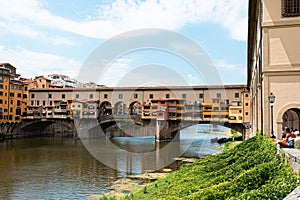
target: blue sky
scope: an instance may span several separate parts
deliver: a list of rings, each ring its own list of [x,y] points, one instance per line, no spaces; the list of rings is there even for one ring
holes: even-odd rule
[[[143,28],[150,28],[171,30],[175,33],[184,35],[200,46],[213,62],[223,84],[246,84],[246,78],[247,12],[248,0],[191,0],[187,1],[177,0],[129,0],[101,1],[91,0],[87,1],[81,0],[66,1],[28,0],[24,1],[12,0],[0,0],[1,9],[0,16],[0,62],[8,62],[17,67],[18,72],[24,77],[32,78],[39,75],[46,75],[54,73],[64,74],[74,77],[80,76],[79,72],[83,64],[94,50],[100,45],[111,38],[127,32]],[[142,49],[121,56],[112,63],[97,81],[108,86],[115,86],[121,84],[132,86],[134,80],[127,83],[122,79],[132,72],[144,72],[149,77],[143,76],[144,85],[162,85],[166,84],[181,85],[197,85],[206,83],[190,64],[174,54],[156,49]],[[164,66],[170,71],[175,71],[185,83],[173,79],[168,83],[152,78],[156,76],[162,80],[172,79],[168,70],[162,70],[158,76],[159,66]],[[192,54],[193,49],[185,49]]]

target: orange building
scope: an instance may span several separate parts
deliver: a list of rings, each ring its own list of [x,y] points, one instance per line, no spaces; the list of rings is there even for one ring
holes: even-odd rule
[[[8,63],[0,63],[0,122],[19,122],[23,119],[21,118],[26,115],[27,95],[25,95],[24,96],[25,90],[24,86],[22,82],[19,78],[20,74],[16,74],[16,68],[10,64]]]

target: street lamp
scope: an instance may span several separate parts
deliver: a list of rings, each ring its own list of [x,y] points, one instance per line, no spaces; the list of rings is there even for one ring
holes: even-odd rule
[[[275,100],[275,97],[273,93],[271,92],[269,96],[268,95],[269,104],[270,102],[271,112],[271,138],[276,138],[274,134],[273,125],[273,108]]]

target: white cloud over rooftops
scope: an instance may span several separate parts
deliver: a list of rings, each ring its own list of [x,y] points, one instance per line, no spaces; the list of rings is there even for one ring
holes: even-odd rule
[[[18,73],[25,77],[29,78],[33,78],[38,75],[45,75],[52,74],[53,72],[62,74],[66,74],[72,77],[77,76],[79,68],[82,66],[80,62],[70,58],[67,58],[53,54],[47,53],[36,52],[26,49],[19,47],[15,48],[11,48],[0,45],[0,58],[1,62],[8,62],[13,65],[17,67]]]

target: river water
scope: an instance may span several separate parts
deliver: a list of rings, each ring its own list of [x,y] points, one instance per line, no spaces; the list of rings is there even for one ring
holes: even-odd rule
[[[223,146],[216,143],[211,143],[210,139],[223,136],[212,133],[204,133],[197,128],[187,128],[181,132],[179,141],[156,144],[154,137],[131,137],[115,138],[111,140],[105,138],[95,139],[76,140],[69,138],[49,137],[9,140],[0,143],[0,199],[87,199],[87,196],[94,194],[101,194],[109,191],[113,182],[123,178],[130,174],[137,174],[163,167],[172,162],[177,155],[187,157],[202,157],[220,152]],[[112,148],[113,145],[118,148]],[[170,146],[171,149],[165,147]]]

